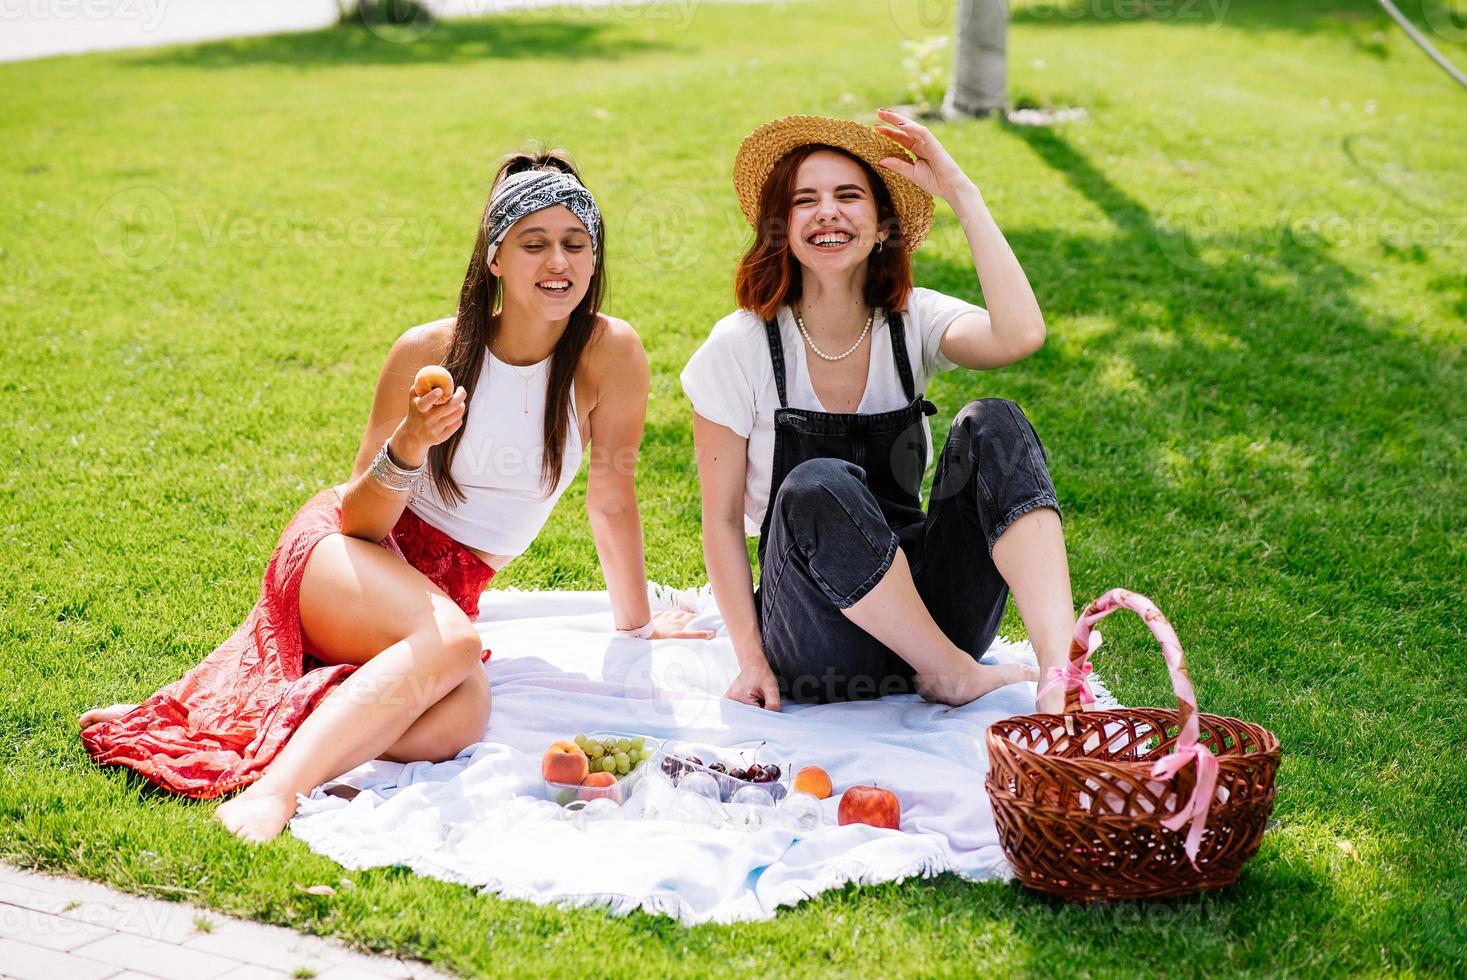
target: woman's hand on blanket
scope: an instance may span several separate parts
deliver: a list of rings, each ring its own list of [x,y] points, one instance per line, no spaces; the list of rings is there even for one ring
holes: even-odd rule
[[[725,693],[724,698],[778,712],[781,708],[778,680],[766,660],[762,658],[756,663],[742,665],[739,673]]]
[[[692,630],[687,629],[687,624],[696,616],[694,612],[678,609],[670,609],[654,613],[651,620],[653,627],[652,640],[677,639],[697,639],[708,640],[715,637],[714,631],[704,629]]]

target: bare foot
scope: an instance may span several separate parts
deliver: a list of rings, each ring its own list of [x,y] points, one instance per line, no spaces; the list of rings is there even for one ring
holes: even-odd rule
[[[297,805],[294,792],[287,798],[282,798],[267,791],[260,791],[256,785],[246,790],[238,796],[219,805],[214,812],[214,818],[237,836],[246,841],[256,843],[267,842],[279,835],[296,811]]]
[[[968,661],[961,673],[934,675],[918,675],[915,680],[918,694],[927,700],[952,706],[961,706],[1006,685],[1039,679],[1038,667],[1021,664],[984,664]]]
[[[79,718],[79,728],[84,730],[96,724],[114,721],[135,709],[139,705],[118,703],[106,708],[96,708],[83,713]]]
[[[1055,685],[1050,691],[1036,700],[1035,714],[1065,714],[1065,692],[1061,685]],[[1082,704],[1081,711],[1094,711],[1107,710],[1094,703]],[[1041,683],[1041,688],[1045,685]]]

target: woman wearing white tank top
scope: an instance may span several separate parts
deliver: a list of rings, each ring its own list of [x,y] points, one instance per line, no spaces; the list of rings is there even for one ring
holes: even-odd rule
[[[214,817],[244,840],[275,838],[296,810],[296,796],[375,757],[401,761],[450,759],[485,736],[491,698],[472,617],[483,585],[534,539],[589,448],[587,510],[619,633],[638,638],[710,638],[710,632],[687,630],[690,612],[649,612],[634,474],[646,411],[649,366],[638,336],[626,322],[602,315],[604,236],[600,213],[567,157],[554,153],[511,155],[497,173],[460,294],[457,317],[410,329],[394,343],[380,374],[369,420],[349,482],[322,492],[301,508],[277,546],[253,619],[192,672],[142,705],[117,705],[82,716],[83,741],[97,762],[130,766],[171,791],[205,798],[248,784],[246,791],[218,807]],[[148,728],[192,730],[245,667],[269,660],[280,674],[279,702],[258,718],[259,704],[243,704],[216,729],[234,736],[228,744],[201,745],[187,767],[151,742]],[[413,396],[415,374],[427,365],[444,365],[459,385],[451,396],[437,389]],[[335,670],[340,674],[313,686],[309,678]]]

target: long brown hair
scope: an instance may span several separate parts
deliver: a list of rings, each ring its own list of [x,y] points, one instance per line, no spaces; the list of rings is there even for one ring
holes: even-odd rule
[[[562,150],[513,153],[506,157],[497,170],[479,227],[460,294],[449,352],[443,365],[466,391],[465,412],[472,399],[481,364],[487,348],[496,339],[500,324],[499,304],[501,283],[488,269],[488,213],[494,190],[509,175],[531,170],[560,171],[582,180],[571,158]],[[576,368],[597,327],[605,289],[605,225],[597,247],[593,274],[585,296],[572,312],[566,329],[552,350],[543,429],[544,451],[541,473],[542,488],[547,496],[558,482],[568,436],[569,404]],[[448,471],[464,431],[462,424],[448,439],[429,450],[432,478],[440,497],[457,505],[467,498]]]
[[[842,154],[863,167],[876,199],[879,226],[889,233],[882,248],[869,256],[863,292],[866,305],[895,312],[904,309],[912,287],[911,267],[899,220],[884,181],[863,160],[838,147],[821,144],[809,144],[794,149],[775,164],[761,191],[759,217],[755,239],[741,260],[736,271],[735,292],[738,305],[766,320],[772,319],[781,306],[795,303],[802,294],[802,269],[790,248],[789,229],[795,183],[800,165],[814,153],[827,150]]]

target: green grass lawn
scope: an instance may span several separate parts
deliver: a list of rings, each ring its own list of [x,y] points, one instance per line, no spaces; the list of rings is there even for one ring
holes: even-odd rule
[[[451,312],[495,158],[533,137],[571,148],[607,211],[612,311],[639,327],[654,367],[641,488],[651,577],[680,586],[703,582],[689,413],[675,376],[713,322],[731,308],[731,267],[746,237],[728,179],[738,140],[761,121],[795,111],[857,116],[906,98],[900,38],[937,33],[906,0],[825,0],[768,6],[695,6],[692,16],[532,16],[444,24],[414,44],[389,43],[357,29],[0,66],[0,503],[0,858],[425,958],[457,972],[841,974],[1454,973],[1467,957],[1467,771],[1463,671],[1467,260],[1466,98],[1365,0],[1232,0],[1219,23],[1207,4],[1161,6],[1147,19],[1125,4],[1018,6],[1009,43],[1014,98],[1088,107],[1090,121],[1048,131],[983,122],[937,128],[980,186],[1033,283],[1051,332],[1041,353],[1003,372],[946,374],[929,393],[946,417],[978,395],[1018,399],[1041,431],[1064,506],[1077,603],[1120,584],[1152,595],[1179,628],[1204,710],[1260,721],[1284,743],[1274,828],[1234,889],[1190,901],[1092,908],[1060,906],[1007,884],[971,885],[951,876],[826,894],[766,923],[690,929],[640,913],[623,919],[486,898],[396,869],[349,875],[357,887],[319,898],[295,887],[341,880],[344,870],[287,835],[265,848],[241,845],[209,819],[214,805],[158,795],[123,770],[98,770],[81,750],[73,719],[88,706],[144,697],[203,658],[249,611],[276,535],[306,496],[348,473],[384,352],[404,328]],[[496,586],[600,588],[579,483],[533,548]],[[1167,673],[1139,621],[1112,618],[1098,668],[1125,703],[1168,704]],[[941,206],[934,235],[915,261],[919,283],[982,301],[953,215]],[[1432,35],[1462,64],[1467,48]]]

